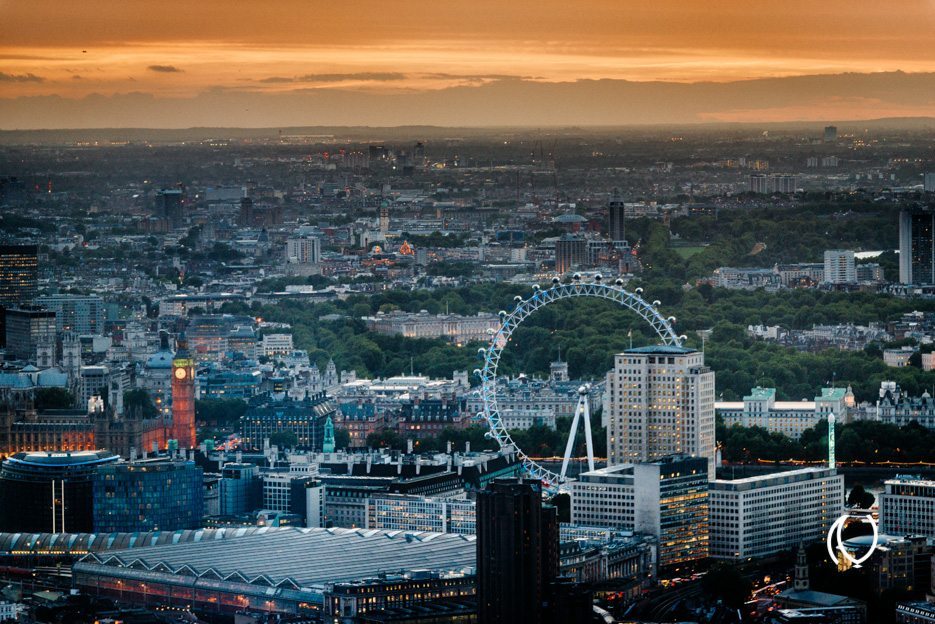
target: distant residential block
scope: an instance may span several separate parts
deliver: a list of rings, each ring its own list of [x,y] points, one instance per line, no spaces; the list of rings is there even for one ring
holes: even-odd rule
[[[850,250],[844,250],[836,249],[824,251],[824,282],[830,284],[836,285],[853,284],[857,282],[857,277],[854,252]]]
[[[745,268],[721,267],[715,270],[714,277],[718,287],[733,289],[754,290],[762,287],[768,290],[778,290],[782,285],[782,279],[779,273],[770,268]]]
[[[909,366],[909,360],[915,351],[910,347],[904,347],[900,348],[885,349],[883,352],[883,357],[884,363],[888,366],[898,368]]]

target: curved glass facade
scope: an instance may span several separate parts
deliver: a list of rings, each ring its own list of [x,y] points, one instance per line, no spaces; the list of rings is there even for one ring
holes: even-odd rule
[[[204,511],[203,470],[190,461],[145,460],[137,462],[114,464],[100,468],[95,476],[93,487],[94,515],[94,530],[100,532],[129,532],[184,529],[193,529],[201,527]]]
[[[98,467],[116,462],[119,457],[107,451],[83,451],[79,452],[46,452],[18,453],[4,461],[0,467],[0,532],[82,532],[91,531],[93,527],[92,496],[92,480]]]

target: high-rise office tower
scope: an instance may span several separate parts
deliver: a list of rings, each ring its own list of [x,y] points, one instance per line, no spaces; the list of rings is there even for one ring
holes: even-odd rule
[[[901,284],[928,285],[935,284],[935,212],[930,208],[906,208],[901,211],[899,217],[899,279]]]
[[[706,558],[709,553],[709,478],[707,461],[700,457],[673,456],[646,463],[613,465],[582,473],[570,486],[572,523],[587,526],[599,526],[654,535],[658,541],[658,561],[663,567]]]
[[[285,258],[287,264],[300,264],[304,265],[313,264],[318,264],[321,259],[321,244],[319,238],[312,236],[289,237],[286,242]]]
[[[0,245],[0,306],[7,307],[32,303],[38,292],[38,247],[34,245]]]
[[[573,268],[585,265],[587,261],[587,240],[581,236],[566,234],[558,239],[555,244],[555,271],[560,274],[567,272]]]
[[[125,532],[170,531],[201,528],[204,511],[204,480],[203,469],[191,461],[157,458],[123,462],[113,462],[99,468],[93,478],[93,515],[95,532]]]
[[[183,194],[181,189],[162,189],[155,194],[155,213],[157,217],[167,221],[169,228],[174,229],[184,226]]]
[[[172,422],[171,437],[178,441],[179,448],[187,449],[194,448],[197,444],[195,425],[195,418],[194,363],[188,352],[186,339],[183,332],[178,339],[178,347],[172,363]]]
[[[7,351],[7,357],[29,361],[36,362],[38,347],[54,342],[56,333],[56,318],[54,312],[35,306],[24,306],[5,309],[5,344]]]
[[[380,233],[385,237],[389,230],[390,219],[389,218],[389,210],[388,206],[385,201],[381,206],[379,213],[379,221]]]
[[[254,212],[254,203],[252,198],[248,197],[242,197],[240,204],[240,210],[238,220],[239,225],[247,227],[253,227],[255,219]]]
[[[768,175],[759,173],[761,174],[751,174],[749,179],[750,181],[750,192],[760,194],[767,194],[771,192],[770,179]]]
[[[827,126],[824,128],[823,141],[826,143],[832,143],[837,141],[837,126]]]
[[[715,475],[715,373],[704,364],[704,353],[690,348],[660,345],[629,349],[615,356],[614,368],[607,374],[607,448],[609,465],[653,461],[669,455],[690,455],[707,459],[710,479]]]
[[[796,192],[798,179],[796,175],[792,174],[777,174],[779,173],[770,175],[770,181],[772,189],[772,192],[792,194]]]
[[[508,479],[497,479],[477,495],[476,517],[477,527],[477,576],[478,622],[484,624],[542,621],[542,605],[548,584],[556,578],[558,573],[558,522],[555,507],[543,506],[541,483]]]
[[[935,193],[935,172],[929,172],[924,174],[923,183],[923,188],[925,192]]]
[[[72,331],[82,334],[103,334],[106,317],[105,307],[103,299],[96,295],[67,295],[60,294],[43,296],[36,299],[35,303],[55,312],[58,332]]]
[[[615,247],[622,246],[626,246],[625,227],[625,204],[619,188],[614,188],[608,203],[608,234]]]

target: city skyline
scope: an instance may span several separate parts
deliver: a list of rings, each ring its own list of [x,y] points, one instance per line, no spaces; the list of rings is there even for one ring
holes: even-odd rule
[[[935,1],[747,0],[390,2],[100,0],[0,2],[0,371],[0,622],[188,621],[209,624],[463,624],[468,623],[935,624],[935,48]]]

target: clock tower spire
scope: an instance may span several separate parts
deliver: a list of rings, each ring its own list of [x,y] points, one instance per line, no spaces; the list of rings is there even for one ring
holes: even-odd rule
[[[184,332],[178,336],[178,347],[172,365],[172,418],[171,437],[178,441],[179,448],[187,449],[194,448],[197,444],[195,421],[194,363],[188,351],[186,338]]]

